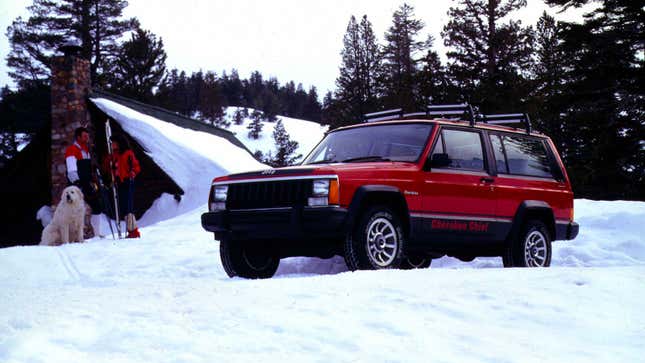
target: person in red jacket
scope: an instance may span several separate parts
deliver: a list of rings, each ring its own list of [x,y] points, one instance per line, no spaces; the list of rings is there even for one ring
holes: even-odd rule
[[[92,171],[92,163],[89,145],[89,133],[87,129],[83,127],[78,127],[74,133],[74,143],[68,147],[65,152],[66,174],[69,185],[76,185],[82,190],[85,201],[91,208],[91,215],[90,222],[95,236],[103,237],[102,230],[102,220],[101,216],[102,210],[99,191],[96,186]]]
[[[126,138],[121,135],[114,135],[110,137],[111,142],[112,154],[107,156],[106,162],[108,169],[111,161],[113,179],[116,184],[119,197],[119,206],[120,215],[125,216],[126,226],[128,233],[126,238],[139,238],[140,234],[137,227],[134,212],[133,202],[135,186],[135,179],[140,171],[140,165]]]

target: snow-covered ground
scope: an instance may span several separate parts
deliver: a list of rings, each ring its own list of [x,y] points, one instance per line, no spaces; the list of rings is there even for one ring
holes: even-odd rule
[[[375,271],[347,272],[341,258],[326,260],[300,258],[284,259],[276,277],[271,280],[254,281],[228,278],[219,263],[218,242],[200,228],[199,217],[205,207],[144,228],[140,240],[92,240],[87,243],[50,247],[17,247],[0,249],[0,362],[432,362],[641,362],[645,351],[645,203],[577,200],[575,206],[581,233],[575,241],[555,243],[551,269],[502,269],[500,259],[479,259],[467,264],[447,257],[434,262],[430,269],[411,271]]]
[[[239,140],[252,152],[259,150],[266,156],[270,151],[274,156],[276,152],[275,143],[273,136],[273,132],[277,122],[264,122],[261,134],[258,139],[253,139],[248,137],[248,126],[253,120],[249,117],[245,118],[242,124],[238,125],[232,122],[234,113],[241,108],[237,107],[227,107],[225,112],[227,120],[232,121],[228,130],[234,133]],[[278,116],[277,119],[282,121],[285,128],[291,139],[298,142],[298,148],[295,154],[301,154],[304,159],[323,137],[329,126],[323,126],[315,122],[298,119],[282,116]],[[255,110],[247,108],[249,115]]]

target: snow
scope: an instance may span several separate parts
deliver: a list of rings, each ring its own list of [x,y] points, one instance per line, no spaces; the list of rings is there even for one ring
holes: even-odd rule
[[[51,247],[28,246],[0,249],[0,362],[244,362],[333,362],[337,361],[466,362],[640,362],[645,351],[645,314],[642,309],[645,296],[645,202],[575,200],[576,219],[581,225],[580,235],[574,240],[555,242],[552,267],[545,269],[502,269],[500,259],[478,259],[467,264],[447,257],[433,262],[431,269],[410,271],[373,271],[347,272],[341,258],[330,259],[294,258],[283,260],[277,276],[271,280],[228,279],[219,262],[218,242],[200,227],[199,218],[206,206],[141,229],[141,240],[91,240],[86,243]]]
[[[160,167],[186,192],[179,203],[171,194],[164,194],[154,202],[151,208],[144,214],[139,222],[139,226],[147,226],[195,209],[204,203],[213,178],[228,174],[269,168],[257,161],[246,151],[234,145],[225,139],[208,133],[186,129],[141,113],[112,101],[101,98],[91,99],[100,109],[119,123],[123,129],[137,141]],[[327,128],[316,123],[282,116],[278,116],[282,121],[291,138],[299,142],[298,152],[304,156],[322,139]],[[272,135],[276,123],[265,122],[260,139],[249,139],[247,126],[252,120],[246,117],[241,125],[232,124],[229,129],[252,153],[259,149],[265,156],[270,152],[275,153],[275,145]],[[238,107],[227,107],[226,116],[231,119]],[[251,114],[254,109],[247,109]]]
[[[192,210],[205,203],[212,180],[215,177],[233,173],[267,168],[264,164],[259,163],[246,151],[236,146],[225,139],[208,133],[186,129],[141,113],[109,100],[101,98],[95,98],[91,100],[104,112],[119,123],[124,130],[130,135],[146,150],[148,155],[186,192],[179,203],[171,195],[165,194],[155,201],[150,209],[144,214],[139,222],[139,226],[146,226]]]
[[[323,126],[315,122],[298,119],[282,116],[277,116],[277,120],[281,120],[291,140],[295,140],[299,143],[296,154],[301,154],[303,159],[318,143],[323,137],[329,126]],[[250,150],[254,152],[258,150],[262,152],[265,157],[270,151],[274,156],[276,153],[275,142],[273,138],[273,132],[277,122],[264,122],[260,137],[256,139],[249,138],[247,126],[252,122],[252,118],[248,117],[239,126],[232,122],[228,130],[234,133],[239,140]],[[228,120],[232,120],[235,112],[242,107],[227,107],[225,114]],[[249,115],[255,110],[251,108],[247,108]]]
[[[53,208],[50,206],[43,206],[37,211],[36,215],[36,219],[40,221],[44,229],[51,221],[53,217],[53,212],[54,214]]]
[[[581,233],[575,240],[555,242],[551,269],[503,269],[501,258],[478,258],[469,263],[446,257],[433,261],[431,269],[348,272],[343,259],[285,258],[272,280],[229,279],[221,266],[217,241],[200,227],[200,215],[206,210],[205,201],[213,176],[265,168],[245,151],[216,136],[179,127],[142,114],[105,99],[93,99],[97,106],[117,121],[187,193],[178,204],[170,195],[161,196],[140,221],[142,238],[134,240],[91,239],[85,243],[53,247],[25,246],[0,249],[0,362],[284,362],[390,361],[395,362],[640,362],[645,351],[645,314],[642,309],[645,291],[645,202],[575,200],[575,210]],[[300,145],[303,156],[322,138],[325,127],[283,117],[287,131]],[[248,148],[265,153],[273,148],[272,124],[266,123],[260,140],[246,139],[246,124],[230,127]],[[37,213],[44,221],[47,210]]]

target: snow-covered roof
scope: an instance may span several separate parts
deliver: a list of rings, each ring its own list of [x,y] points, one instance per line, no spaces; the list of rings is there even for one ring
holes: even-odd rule
[[[267,167],[254,159],[247,150],[235,145],[226,139],[206,132],[187,129],[142,113],[108,99],[99,97],[90,99],[98,108],[114,120],[140,145],[146,150],[147,155],[183,189],[185,193],[180,203],[176,202],[173,197],[167,194],[162,195],[144,215],[140,222],[144,225],[160,221],[194,209],[206,203],[211,180],[215,177],[232,173],[261,169]]]

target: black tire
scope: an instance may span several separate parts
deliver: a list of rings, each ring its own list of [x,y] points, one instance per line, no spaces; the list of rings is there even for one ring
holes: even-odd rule
[[[384,206],[374,206],[362,215],[354,230],[348,234],[344,246],[344,255],[347,266],[351,270],[367,270],[399,268],[403,259],[403,249],[405,243],[399,218],[388,208]],[[373,237],[369,240],[368,235]]]
[[[550,266],[552,251],[551,237],[545,224],[539,220],[529,220],[523,227],[517,239],[510,241],[503,256],[502,255],[504,267],[546,267]]]
[[[220,255],[223,267],[229,277],[233,277],[237,276],[250,279],[258,279],[271,278],[275,273],[279,265],[280,260],[277,256],[271,255],[267,249],[250,244],[238,242],[232,242],[227,239],[220,240]]]
[[[432,260],[431,258],[427,256],[417,255],[408,256],[404,258],[401,264],[400,268],[406,270],[418,269],[422,269],[429,268],[431,264]]]

